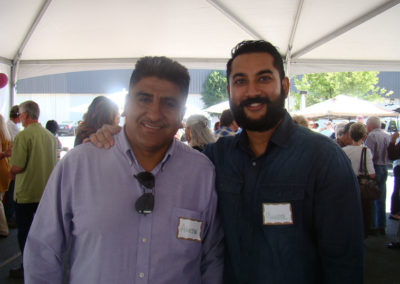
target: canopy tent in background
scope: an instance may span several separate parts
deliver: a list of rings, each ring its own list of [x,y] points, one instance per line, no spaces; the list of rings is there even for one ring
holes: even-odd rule
[[[266,39],[278,47],[286,61],[290,75],[316,72],[361,70],[400,71],[400,41],[399,32],[400,0],[248,0],[153,0],[149,1],[135,0],[84,0],[0,0],[0,63],[12,66],[11,79],[13,83],[18,79],[49,74],[88,70],[132,68],[137,58],[147,55],[163,55],[177,59],[189,68],[224,69],[232,47],[244,39]]]
[[[320,118],[337,119],[341,118],[346,119],[355,119],[359,115],[366,117],[374,116],[379,117],[396,117],[400,114],[394,111],[388,110],[371,102],[345,95],[339,95],[333,98],[310,106],[303,109],[303,110],[291,112],[292,115],[296,114],[303,115],[307,118],[314,118],[312,119]]]
[[[230,109],[229,101],[228,100],[217,104],[216,104],[204,109],[204,111],[205,111],[212,114],[221,114],[224,110],[229,109]]]

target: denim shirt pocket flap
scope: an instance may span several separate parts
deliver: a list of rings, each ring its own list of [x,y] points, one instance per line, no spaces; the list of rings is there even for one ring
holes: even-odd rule
[[[219,175],[221,176],[217,176],[216,183],[216,187],[219,192],[235,194],[240,194],[242,190],[243,185],[243,181],[242,181],[236,177],[233,177],[225,175]]]
[[[260,187],[264,188],[260,192],[260,196],[264,201],[281,202],[287,202],[299,200],[303,200],[305,195],[305,186],[297,184],[266,184]]]

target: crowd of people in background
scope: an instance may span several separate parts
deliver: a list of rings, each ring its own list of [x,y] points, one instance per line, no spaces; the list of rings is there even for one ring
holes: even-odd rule
[[[325,122],[326,127],[318,128],[317,123],[300,115],[295,115],[293,119],[298,124],[336,140],[337,144],[341,147],[348,156],[352,163],[354,174],[359,175],[360,160],[362,148],[367,146],[367,167],[369,175],[375,180],[380,190],[380,197],[376,200],[370,200],[362,199],[362,203],[364,227],[364,237],[366,238],[371,235],[386,235],[386,183],[388,175],[388,168],[392,167],[394,178],[394,188],[391,197],[391,205],[389,218],[396,221],[400,221],[400,166],[400,144],[398,139],[399,135],[396,128],[392,135],[385,131],[386,123],[382,122],[378,117],[369,117],[364,125],[364,118],[361,114],[355,118],[355,121],[341,122],[334,124],[330,121]],[[400,249],[400,242],[396,241],[388,243],[388,248],[396,249]],[[397,234],[400,239],[400,223]]]
[[[209,118],[203,115],[192,115],[183,121],[184,107],[188,93],[189,76],[186,68],[173,60],[163,57],[145,57],[139,60],[132,74],[129,91],[123,113],[124,127],[119,127],[120,115],[117,105],[105,96],[98,96],[92,102],[77,129],[73,151],[61,159],[60,152],[71,150],[62,146],[57,133],[59,129],[57,121],[49,120],[44,129],[39,122],[40,108],[36,102],[27,101],[10,109],[8,122],[0,114],[0,237],[7,237],[13,225],[18,228],[18,241],[24,264],[10,271],[10,276],[18,279],[27,276],[32,283],[55,283],[62,277],[60,258],[72,239],[71,283],[112,283],[117,279],[162,279],[160,283],[181,283],[182,274],[197,283],[253,283],[266,280],[283,283],[320,283],[329,277],[339,283],[362,283],[364,267],[363,237],[386,234],[386,183],[389,167],[393,162],[395,181],[390,218],[400,221],[400,144],[398,132],[391,135],[382,130],[380,118],[359,116],[353,121],[335,123],[331,121],[317,122],[300,115],[290,116],[283,106],[289,90],[289,81],[284,72],[282,59],[273,45],[264,41],[244,41],[236,46],[227,65],[228,89],[230,108],[222,112],[212,132]],[[360,160],[362,151],[366,151],[367,174],[376,181],[381,194],[377,200],[361,199],[357,178],[360,173]],[[389,248],[400,249],[400,242],[391,242]],[[134,239],[132,247],[126,242]],[[177,264],[187,269],[176,269]],[[109,232],[118,231],[120,236]]]

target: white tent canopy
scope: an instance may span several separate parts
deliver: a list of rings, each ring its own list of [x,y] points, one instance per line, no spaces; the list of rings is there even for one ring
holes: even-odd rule
[[[224,101],[211,106],[203,110],[210,113],[218,114],[221,114],[224,110],[229,109],[230,109],[229,100],[225,101]]]
[[[266,39],[276,45],[287,62],[290,75],[313,72],[362,70],[400,71],[400,40],[398,28],[400,24],[400,0],[247,0],[113,0],[0,0],[0,63],[13,66],[11,80],[47,74],[81,70],[131,68],[137,58],[147,55],[163,55],[175,58],[190,68],[224,68],[232,46],[245,39]]]
[[[292,114],[304,115],[307,118],[328,118],[332,119],[339,118],[344,118],[346,119],[351,118],[355,118],[359,115],[366,117],[376,116],[377,117],[397,117],[399,113],[392,111],[386,109],[371,102],[345,95],[339,95],[333,98],[310,106],[303,109],[303,110],[292,112]]]

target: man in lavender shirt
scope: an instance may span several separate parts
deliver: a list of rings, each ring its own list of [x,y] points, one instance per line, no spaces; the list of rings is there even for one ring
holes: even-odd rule
[[[216,212],[217,200],[214,184],[215,176],[213,165],[204,155],[174,139],[174,135],[180,126],[188,93],[189,79],[187,69],[178,63],[164,57],[144,57],[137,62],[130,81],[130,86],[125,107],[126,123],[122,131],[114,137],[116,146],[109,150],[99,149],[89,143],[78,146],[64,157],[57,165],[48,182],[30,231],[24,253],[25,277],[26,283],[62,283],[62,256],[68,244],[71,244],[70,261],[70,283],[177,283],[221,283],[223,266],[223,235],[219,218]]]
[[[389,159],[387,149],[390,142],[390,135],[381,130],[381,123],[378,117],[369,117],[366,126],[368,134],[364,144],[371,150],[373,158],[373,162],[376,176],[375,179],[380,190],[379,198],[373,202],[371,226],[372,228],[371,232],[377,234],[385,235],[386,221],[386,182],[388,174],[387,166],[392,162]]]

